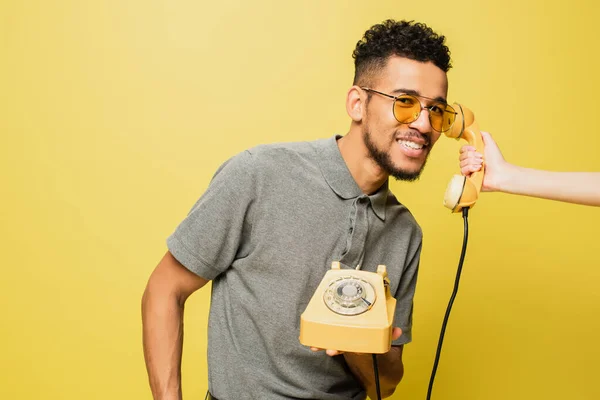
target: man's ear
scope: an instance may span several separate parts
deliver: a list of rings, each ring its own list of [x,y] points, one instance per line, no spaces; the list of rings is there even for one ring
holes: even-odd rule
[[[349,90],[347,94],[346,105],[347,112],[351,119],[355,122],[361,122],[364,116],[364,112],[366,112],[366,95],[362,89],[354,84]]]

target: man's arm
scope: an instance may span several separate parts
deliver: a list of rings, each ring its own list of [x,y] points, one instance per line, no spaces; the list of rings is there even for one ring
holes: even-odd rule
[[[182,354],[183,336],[183,315],[185,301],[192,293],[205,285],[208,281],[188,270],[173,257],[168,251],[153,272],[150,277],[142,298],[143,343],[145,359],[152,393],[155,400],[181,400],[181,375],[180,371]]]
[[[391,396],[400,382],[404,373],[404,369],[402,359],[403,346],[392,346],[388,353],[377,355],[377,364],[378,368],[381,397],[384,398]],[[374,400],[377,400],[375,376],[374,373],[372,355],[368,354],[344,353],[344,357],[352,372],[366,390],[369,397]]]

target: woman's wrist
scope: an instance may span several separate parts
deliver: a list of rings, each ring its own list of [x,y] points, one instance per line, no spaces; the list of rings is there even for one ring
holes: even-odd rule
[[[494,179],[490,182],[491,186],[491,191],[495,191],[509,193],[515,193],[518,189],[518,185],[519,167],[509,163],[504,160],[497,170],[497,173],[494,174]]]

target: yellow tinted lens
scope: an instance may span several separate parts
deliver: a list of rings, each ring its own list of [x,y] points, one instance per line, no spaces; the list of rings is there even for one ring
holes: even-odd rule
[[[417,98],[410,95],[401,95],[395,100],[394,105],[394,115],[397,120],[402,123],[410,123],[416,120],[420,114],[421,108],[420,102]]]
[[[454,122],[455,118],[455,113],[452,107],[443,103],[435,103],[429,106],[428,106],[430,122],[433,129],[439,132],[445,132],[449,130],[452,126]]]
[[[452,127],[456,118],[456,112],[451,106],[447,105],[445,107],[445,111],[442,118],[443,118],[440,132],[445,132],[449,131]]]

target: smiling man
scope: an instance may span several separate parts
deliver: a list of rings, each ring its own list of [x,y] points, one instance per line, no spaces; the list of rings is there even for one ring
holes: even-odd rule
[[[439,135],[453,125],[455,112],[445,103],[450,55],[443,38],[421,23],[388,20],[369,29],[354,50],[355,78],[345,103],[352,123],[347,134],[309,142],[261,145],[232,157],[219,168],[207,190],[167,240],[168,250],[150,277],[142,301],[144,348],[150,384],[155,399],[181,399],[180,371],[183,330],[183,311],[186,298],[212,279],[212,292],[208,334],[209,398],[224,400],[263,399],[311,399],[334,400],[376,398],[371,356],[306,348],[298,342],[300,317],[332,261],[339,261],[343,268],[359,268],[374,272],[380,263],[387,266],[390,289],[396,300],[392,349],[378,358],[383,397],[391,395],[403,376],[402,347],[411,340],[412,306],[422,242],[422,231],[410,213],[388,189],[388,176],[411,181],[418,178]]]
[[[380,187],[390,175],[400,180],[414,181],[420,176],[432,147],[443,132],[449,129],[454,119],[454,111],[446,102],[448,84],[446,72],[450,69],[450,52],[443,43],[445,37],[439,37],[431,32],[424,34],[427,28],[419,24],[412,25],[405,23],[396,24],[389,22],[373,27],[358,44],[354,54],[356,69],[354,83],[347,96],[347,110],[352,120],[350,132],[337,142],[346,161],[352,160],[349,164],[350,171],[367,194]],[[389,40],[396,32],[398,41]]]

